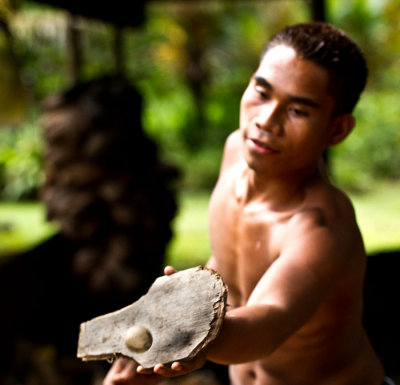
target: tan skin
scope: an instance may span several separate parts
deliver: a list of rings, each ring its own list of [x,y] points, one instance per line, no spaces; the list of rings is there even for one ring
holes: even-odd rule
[[[131,361],[126,363],[123,370],[112,367],[103,385],[151,384],[159,381],[155,374],[168,377],[185,374],[202,366],[206,360],[229,365],[232,385],[380,385],[384,377],[383,370],[361,325],[363,280],[366,261],[364,249],[351,204],[345,195],[331,185],[323,170],[322,152],[345,139],[355,125],[351,114],[337,116],[333,114],[335,103],[328,91],[328,73],[322,68],[298,57],[292,48],[280,45],[267,52],[244,94],[241,101],[240,130],[231,134],[226,143],[220,176],[210,201],[209,216],[210,236],[213,253],[208,265],[220,273],[228,286],[230,309],[226,315],[221,333],[215,342],[201,356],[190,362],[175,362],[169,367],[158,364],[153,371],[145,370]],[[116,379],[121,372],[127,376],[120,383]],[[166,274],[172,274],[174,269],[167,267]]]

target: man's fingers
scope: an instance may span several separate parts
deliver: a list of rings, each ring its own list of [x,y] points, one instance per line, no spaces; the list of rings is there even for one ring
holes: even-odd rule
[[[179,369],[177,366],[176,369],[172,369],[172,365],[171,367],[160,364],[157,364],[154,368],[154,373],[155,373],[164,377],[174,377],[183,374],[182,371],[184,369],[179,366]]]
[[[172,362],[171,369],[176,372],[180,372],[180,371],[184,370],[184,365],[183,367],[182,363],[178,362],[174,362],[173,364]]]
[[[151,369],[145,369],[143,366],[139,365],[136,370],[138,372],[136,373],[143,374],[151,374],[153,373],[153,369],[149,368]]]
[[[171,266],[166,266],[164,269],[164,273],[165,275],[169,275],[173,274],[177,272],[177,270]]]
[[[161,364],[157,364],[153,369],[155,373],[164,376],[169,376],[170,369]]]

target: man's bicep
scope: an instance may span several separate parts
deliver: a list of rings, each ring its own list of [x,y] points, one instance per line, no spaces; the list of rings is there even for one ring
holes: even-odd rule
[[[254,303],[263,303],[276,306],[287,312],[295,314],[298,312],[304,316],[310,315],[320,306],[333,283],[340,273],[344,260],[343,255],[338,255],[338,244],[334,233],[327,227],[316,224],[311,226],[307,225],[293,232],[282,248],[280,255],[269,268],[255,288],[249,300],[249,304]]]

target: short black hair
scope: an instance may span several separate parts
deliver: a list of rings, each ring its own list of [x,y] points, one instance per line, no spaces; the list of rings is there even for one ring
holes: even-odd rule
[[[294,49],[298,57],[309,60],[320,66],[328,71],[330,82],[329,80],[328,90],[336,100],[335,114],[338,115],[352,112],[367,82],[368,72],[367,64],[364,56],[360,48],[344,31],[324,22],[307,22],[286,27],[271,38],[264,48],[261,55],[261,60],[269,50],[279,45],[285,45]]]

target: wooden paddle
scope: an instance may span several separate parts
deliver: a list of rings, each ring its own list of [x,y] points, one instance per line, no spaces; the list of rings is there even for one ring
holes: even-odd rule
[[[212,270],[200,267],[196,267],[157,278],[147,293],[137,301],[130,305],[117,311],[98,317],[81,324],[77,355],[82,361],[112,359],[121,356],[133,359],[145,368],[152,368],[157,364],[167,364],[177,361],[188,360],[194,357],[211,342],[216,338],[221,327],[226,309],[227,289],[221,277]]]

